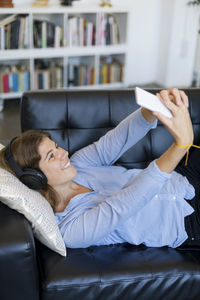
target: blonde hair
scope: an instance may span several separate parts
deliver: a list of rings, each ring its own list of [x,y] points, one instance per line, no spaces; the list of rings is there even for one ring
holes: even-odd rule
[[[44,138],[52,139],[50,133],[40,130],[28,130],[20,135],[12,142],[11,147],[11,151],[15,161],[22,169],[27,168],[39,169],[39,162],[41,158],[38,152],[38,148]],[[45,197],[50,204],[54,211],[55,211],[57,205],[59,201],[59,197],[57,193],[53,188],[53,187],[48,184],[45,188],[38,191],[41,195]],[[13,170],[9,166],[5,156],[5,147],[0,152],[0,167],[8,171],[16,176]]]

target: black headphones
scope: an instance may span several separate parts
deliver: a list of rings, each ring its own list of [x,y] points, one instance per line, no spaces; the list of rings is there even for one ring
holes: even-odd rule
[[[41,171],[36,169],[30,168],[21,169],[14,159],[14,158],[11,151],[11,146],[12,142],[17,138],[15,136],[15,138],[11,140],[11,141],[6,147],[5,152],[5,156],[8,163],[10,167],[14,172],[21,182],[30,188],[36,190],[44,189],[46,187],[47,183],[47,179],[45,175]]]

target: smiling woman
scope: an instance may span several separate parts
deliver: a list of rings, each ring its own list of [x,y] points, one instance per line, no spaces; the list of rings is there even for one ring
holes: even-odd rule
[[[78,194],[83,192],[90,191],[89,189],[85,188],[78,184],[72,181],[75,177],[77,173],[76,169],[71,163],[68,156],[68,152],[60,147],[53,141],[48,137],[43,139],[38,148],[38,152],[41,158],[39,162],[39,166],[40,170],[44,173],[48,180],[48,184],[52,186],[60,196],[59,201],[55,210],[56,212],[64,210],[71,198],[72,198]]]
[[[75,177],[76,173],[76,169],[71,165],[68,155],[67,151],[59,147],[55,142],[48,138],[44,138],[42,142],[40,144],[38,148],[38,152],[41,158],[39,162],[39,167],[41,171],[45,174],[48,180],[48,183],[54,187],[55,187],[62,184],[63,181],[66,184]]]
[[[71,163],[68,156],[68,152],[57,145],[56,142],[51,139],[51,135],[47,132],[36,130],[30,130],[11,140],[9,147],[5,148],[0,155],[0,166],[17,176],[22,182],[30,188],[37,190],[47,199],[55,212],[63,211],[69,202],[71,198],[81,193],[90,192],[91,190],[77,183],[72,181],[77,173],[76,169]],[[5,157],[3,156],[5,151]]]
[[[165,106],[171,111],[172,117],[168,118],[160,113],[151,111],[143,107],[131,113],[115,127],[95,142],[75,152],[69,159],[67,151],[61,148],[53,141],[48,133],[34,130],[26,132],[14,139],[6,149],[0,151],[0,166],[10,171],[15,170],[12,165],[10,157],[23,169],[21,172],[39,182],[37,188],[51,204],[54,210],[56,220],[65,243],[68,247],[75,248],[126,242],[137,245],[142,243],[151,247],[159,247],[163,246],[178,247],[186,241],[188,236],[192,234],[184,225],[185,218],[190,216],[195,210],[185,199],[191,200],[195,195],[195,186],[193,179],[187,173],[184,166],[175,172],[177,166],[188,150],[179,145],[191,145],[193,141],[193,130],[188,108],[188,98],[183,92],[176,89],[169,89],[160,92],[158,96]],[[127,169],[113,164],[129,149],[140,141],[149,131],[157,126],[157,119],[162,122],[171,134],[174,140],[170,147],[159,157],[155,159],[144,169]],[[195,179],[197,173],[193,172]],[[21,175],[16,174],[21,179]]]

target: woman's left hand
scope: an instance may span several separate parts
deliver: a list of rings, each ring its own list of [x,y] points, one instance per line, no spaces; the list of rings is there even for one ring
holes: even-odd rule
[[[180,90],[176,88],[168,88],[170,89],[163,90],[155,95],[160,98],[160,99],[164,97],[169,97],[170,100],[178,106],[182,105],[183,103],[188,109],[189,105],[188,98],[184,91]],[[149,122],[151,123],[155,121],[157,119],[153,113],[153,112],[143,107],[142,110],[143,117]]]
[[[169,90],[164,90],[157,94],[160,99],[165,106],[170,110],[172,114],[172,118],[168,118],[163,115],[163,114],[156,112],[154,112],[154,114],[165,126],[172,135],[174,137],[176,144],[187,145],[193,144],[193,140],[194,136],[192,124],[190,116],[188,109],[188,99],[186,95],[181,93],[177,90],[171,94],[167,91]]]
[[[180,90],[176,88],[168,88],[170,89],[163,90],[159,93],[156,95],[160,96],[158,95],[164,95],[162,94],[168,95],[172,102],[173,102],[178,106],[182,105],[183,103],[187,108],[189,107],[189,103],[188,98],[184,91]]]

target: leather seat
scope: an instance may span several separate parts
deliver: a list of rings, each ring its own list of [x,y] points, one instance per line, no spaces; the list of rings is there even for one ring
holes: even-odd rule
[[[76,299],[89,300],[121,299],[126,300],[134,299],[141,300],[195,300],[200,298],[200,252],[198,248],[183,249],[159,248],[147,248],[143,246],[134,246],[127,244],[93,247],[82,249],[67,249],[69,255],[64,258],[42,245],[34,238],[30,224],[23,216],[0,203],[0,299],[5,300],[17,299],[24,300],[64,300],[72,300]],[[22,131],[29,129],[39,129],[48,130],[59,145],[67,149],[71,155],[74,151],[91,143],[115,126],[132,111],[138,108],[135,101],[134,89],[124,89],[122,90],[64,90],[34,91],[24,93],[21,103],[21,119]],[[146,137],[123,155],[116,163],[129,168],[139,168],[147,166],[149,162],[161,154],[172,143],[172,138],[160,122],[157,128],[148,133]],[[189,97],[191,114],[195,137],[194,143],[198,143],[200,135],[200,89],[185,89]],[[156,93],[157,89],[149,91]]]

